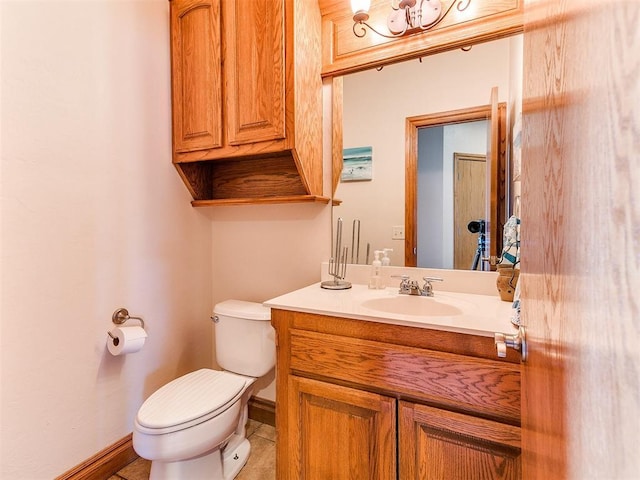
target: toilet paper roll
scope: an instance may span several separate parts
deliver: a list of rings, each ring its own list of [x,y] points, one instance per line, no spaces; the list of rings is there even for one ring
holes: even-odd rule
[[[115,356],[138,352],[144,345],[147,335],[146,331],[141,326],[129,326],[127,327],[117,327],[110,331],[111,336],[108,336],[107,346],[110,353]]]

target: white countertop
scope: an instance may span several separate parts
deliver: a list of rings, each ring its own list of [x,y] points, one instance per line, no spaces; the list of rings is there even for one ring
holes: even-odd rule
[[[515,329],[511,323],[511,302],[502,302],[498,296],[444,291],[438,291],[434,285],[434,297],[426,297],[399,295],[397,286],[379,290],[372,290],[361,284],[353,284],[352,288],[344,290],[328,290],[320,287],[320,282],[266,301],[264,305],[271,308],[393,324],[493,337],[495,332],[513,333]],[[403,297],[400,301],[431,302],[455,306],[460,312],[450,316],[413,315],[385,312],[367,307],[362,304],[368,301],[395,297]]]

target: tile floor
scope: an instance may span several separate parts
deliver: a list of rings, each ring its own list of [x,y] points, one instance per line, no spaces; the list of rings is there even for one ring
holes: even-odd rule
[[[275,427],[257,422],[253,420],[249,420],[247,427],[247,435],[251,445],[252,449],[247,463],[235,480],[275,480]],[[107,480],[148,480],[150,469],[150,462],[144,459],[140,458],[128,465]]]

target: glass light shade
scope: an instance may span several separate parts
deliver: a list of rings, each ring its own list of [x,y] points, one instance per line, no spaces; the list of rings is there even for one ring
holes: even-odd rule
[[[369,0],[351,0],[351,8],[353,13],[355,14],[359,12],[361,12],[368,13],[368,12],[370,8],[371,1]]]

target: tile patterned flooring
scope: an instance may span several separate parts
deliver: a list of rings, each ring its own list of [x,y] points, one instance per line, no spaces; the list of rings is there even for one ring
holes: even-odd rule
[[[250,442],[252,449],[247,463],[235,480],[275,480],[275,428],[269,425],[260,423],[253,420],[249,420],[247,426],[247,436]],[[128,465],[107,480],[149,480],[150,461],[140,458]]]

